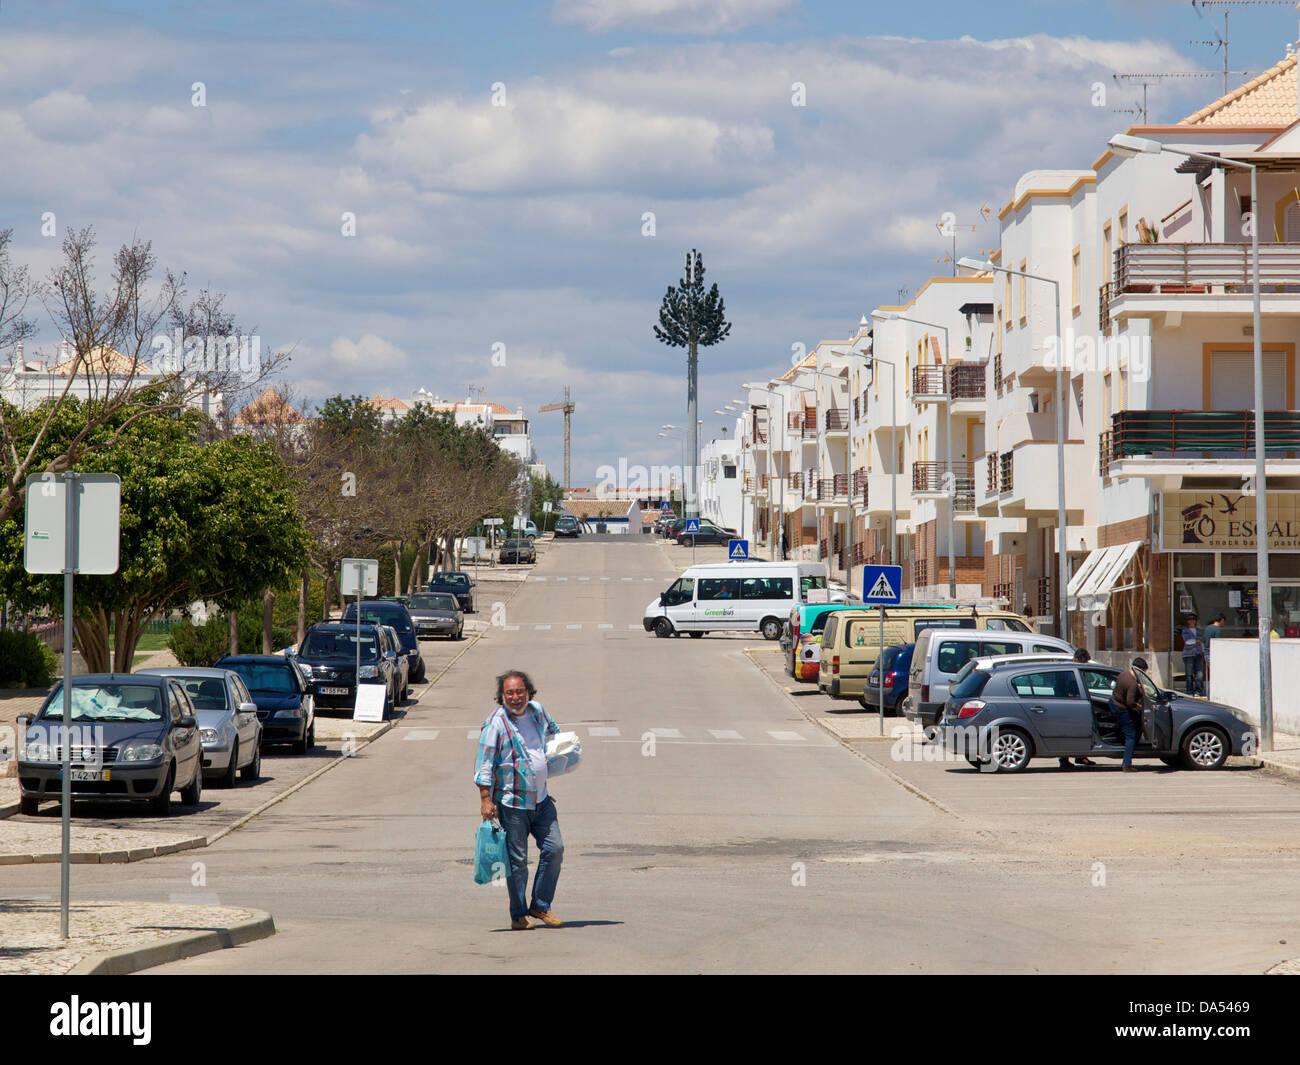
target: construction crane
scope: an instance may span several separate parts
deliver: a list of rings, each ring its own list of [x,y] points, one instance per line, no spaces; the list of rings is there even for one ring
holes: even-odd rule
[[[559,410],[563,410],[564,420],[564,434],[563,439],[564,455],[563,459],[564,469],[564,482],[566,498],[570,493],[571,489],[570,476],[570,440],[571,416],[575,408],[570,395],[570,388],[566,385],[564,401],[545,405],[539,408],[539,413]]]

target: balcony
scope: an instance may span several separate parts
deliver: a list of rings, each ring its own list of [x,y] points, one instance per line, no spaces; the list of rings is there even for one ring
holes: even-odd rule
[[[788,475],[787,482],[787,487],[793,491],[800,491],[802,487],[802,474],[799,472],[793,472]]]
[[[973,513],[975,509],[974,474],[973,463],[969,461],[957,461],[950,464],[943,462],[913,462],[912,492],[923,498],[947,498],[950,484],[954,492],[954,512]]]
[[[927,586],[929,582],[928,563],[928,559],[913,559],[912,588]]]
[[[803,477],[803,483],[804,487],[803,492],[805,501],[816,501],[820,498],[819,493],[819,482],[816,477],[816,470],[809,470],[804,472]]]
[[[1045,576],[1037,579],[1037,610],[1039,618],[1052,618],[1056,613],[1052,590],[1052,580],[1050,576]]]
[[[1000,494],[1006,494],[1014,491],[1014,451],[1001,454],[999,476]]]
[[[1114,281],[1100,287],[1100,319],[1104,329],[1111,319],[1112,302],[1132,296],[1162,297],[1172,295],[1205,299],[1239,297],[1241,302],[1249,302],[1252,288],[1252,259],[1250,242],[1237,243],[1194,243],[1124,244],[1114,252]],[[1300,294],[1300,243],[1270,243],[1259,244],[1261,294]],[[1169,301],[1160,300],[1166,308]]]
[[[828,502],[835,499],[846,499],[848,492],[848,476],[844,474],[837,474],[830,478],[819,478],[817,496],[819,500]]]
[[[1239,464],[1255,456],[1255,420],[1253,411],[1177,411],[1121,411],[1112,415],[1112,426],[1102,434],[1099,451],[1100,470],[1103,476],[1113,472],[1114,466],[1127,460],[1143,459],[1139,470],[1155,473],[1158,466],[1185,467],[1189,454],[1201,459],[1217,459],[1229,464]],[[1295,458],[1300,451],[1300,411],[1266,411],[1264,417],[1265,455],[1277,458]]]
[[[918,401],[951,399],[955,401],[968,400],[983,400],[986,395],[985,363],[955,363],[949,366],[918,366],[913,369],[912,392],[913,398]],[[996,366],[1000,373],[1000,362]]]
[[[955,363],[950,367],[951,385],[951,395],[954,401],[969,400],[983,400],[986,396],[986,363]]]
[[[947,377],[944,366],[915,366],[912,371],[911,393],[914,399],[922,401],[947,398]]]
[[[990,495],[994,495],[998,494],[998,456],[991,452],[987,457],[987,479],[986,494]]]
[[[852,479],[852,493],[854,502],[860,502],[865,507],[868,503],[868,491],[869,481],[865,468],[854,471]]]
[[[815,441],[818,435],[818,421],[816,408],[805,408],[802,420],[802,437],[805,442],[811,440]]]
[[[849,427],[849,419],[847,410],[836,408],[828,408],[825,413],[825,429],[828,434],[845,433]]]
[[[1003,381],[1002,364],[1002,356],[999,352],[994,358],[994,386],[996,390],[1001,390]]]

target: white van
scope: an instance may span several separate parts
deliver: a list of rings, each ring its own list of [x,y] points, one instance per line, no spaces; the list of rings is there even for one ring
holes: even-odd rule
[[[697,638],[710,631],[759,631],[768,640],[778,640],[791,607],[827,596],[827,574],[824,562],[723,562],[689,567],[663,594],[645,606],[643,628],[663,639],[684,631]],[[828,601],[845,601],[842,593],[830,593]]]
[[[1070,644],[1058,638],[1036,633],[1005,632],[982,632],[944,628],[926,628],[917,635],[909,675],[907,704],[904,712],[908,718],[925,726],[934,725],[942,714],[952,680],[968,661],[977,657],[1016,655],[1053,655],[1070,660],[1075,650]]]

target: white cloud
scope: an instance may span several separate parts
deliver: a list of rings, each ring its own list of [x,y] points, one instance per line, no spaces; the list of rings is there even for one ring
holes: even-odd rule
[[[556,0],[551,16],[558,21],[578,25],[592,32],[604,32],[615,29],[641,29],[655,32],[704,35],[729,32],[770,19],[798,7],[800,0]]]

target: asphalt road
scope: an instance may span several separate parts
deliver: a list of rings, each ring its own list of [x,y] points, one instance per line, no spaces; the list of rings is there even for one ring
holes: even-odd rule
[[[480,602],[480,616],[496,622],[408,711],[397,729],[209,849],[127,866],[74,868],[74,893],[80,897],[212,901],[269,910],[280,932],[268,940],[154,969],[172,973],[367,973],[528,972],[1259,972],[1300,953],[1292,893],[1300,858],[1300,790],[1254,772],[1118,774],[1106,771],[987,778],[962,766],[890,757],[890,743],[841,745],[799,712],[806,703],[765,672],[777,659],[758,636],[659,640],[641,631],[642,607],[677,575],[689,551],[652,540],[607,538],[551,543],[530,580],[508,601]],[[471,774],[479,725],[493,706],[494,676],[507,667],[527,670],[560,727],[579,730],[585,753],[580,771],[552,782],[567,850],[554,908],[567,927],[510,933],[504,888],[474,885],[470,863],[479,803]],[[57,867],[6,869],[4,896],[57,895]]]

